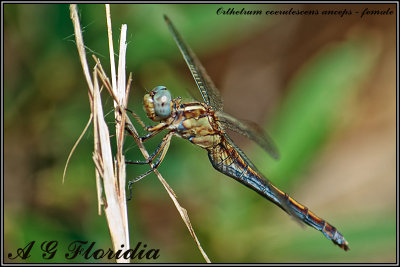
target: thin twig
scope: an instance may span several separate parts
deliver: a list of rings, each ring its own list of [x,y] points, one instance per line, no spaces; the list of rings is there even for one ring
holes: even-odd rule
[[[115,63],[114,52],[112,35],[111,18],[110,5],[108,4],[105,5],[106,11],[107,28],[108,34],[109,48],[110,62],[110,66],[112,81],[112,88],[116,88],[116,78]]]
[[[78,138],[71,150],[69,154],[65,165],[63,174],[62,183],[64,183],[65,179],[66,172],[69,164],[69,162],[77,146],[80,142],[90,125],[92,121],[93,116],[94,115],[90,114],[90,117],[84,129],[81,134]]]
[[[89,90],[91,94],[90,98],[94,97],[93,96],[93,83],[91,78],[87,61],[86,57],[86,53],[81,29],[80,24],[77,8],[76,4],[71,4],[70,7],[70,15],[74,25],[74,28],[76,43],[82,66],[85,77],[88,84]]]

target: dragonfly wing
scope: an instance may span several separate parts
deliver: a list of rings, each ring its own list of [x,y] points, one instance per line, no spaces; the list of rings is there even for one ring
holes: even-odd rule
[[[221,111],[215,113],[224,129],[228,129],[234,131],[243,135],[249,138],[254,141],[270,154],[274,159],[279,159],[279,152],[275,144],[270,136],[265,132],[257,125],[253,123],[244,122],[239,120],[228,114]]]
[[[186,63],[190,70],[195,81],[206,104],[212,107],[216,110],[223,110],[223,103],[220,94],[218,90],[204,68],[199,60],[192,50],[186,44],[183,39],[174,26],[168,17],[164,14],[164,18],[182,55]]]

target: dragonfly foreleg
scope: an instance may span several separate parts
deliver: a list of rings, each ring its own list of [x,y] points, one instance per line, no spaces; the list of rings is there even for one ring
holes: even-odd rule
[[[158,156],[161,151],[165,146],[164,142],[162,141],[155,150],[148,158],[146,161],[134,161],[126,160],[125,163],[128,164],[147,164],[152,163],[157,156]]]
[[[151,132],[150,133],[143,137],[139,137],[142,142],[144,142],[148,140],[152,137],[156,135],[166,128],[169,125],[165,123],[160,123],[153,127],[146,127],[145,130],[149,132]]]
[[[150,170],[134,179],[128,182],[128,188],[130,192],[130,197],[127,199],[130,200],[132,195],[132,191],[131,193],[133,183],[134,183],[142,179],[152,172],[160,165],[164,158],[168,150],[173,133],[174,132],[169,132],[163,139],[159,146],[156,150],[149,158],[146,162],[147,163],[152,163],[152,162],[157,155],[161,152],[161,154],[157,161],[152,165]],[[132,164],[143,164],[137,162],[130,161],[125,163]]]
[[[164,130],[162,129],[160,130],[158,130],[151,132],[144,136],[143,137],[139,137],[141,141],[141,142],[145,142],[146,141],[152,137],[156,135],[162,130]]]
[[[147,128],[148,128],[136,113],[126,108],[125,110],[131,113],[131,114],[139,123],[142,127],[146,129]]]
[[[129,112],[132,114],[132,115],[146,131],[150,132],[150,133],[143,137],[139,137],[142,141],[143,142],[147,140],[155,135],[165,128],[165,127],[169,125],[165,123],[160,123],[155,126],[146,126],[144,123],[137,114],[132,111],[128,109],[125,110]]]

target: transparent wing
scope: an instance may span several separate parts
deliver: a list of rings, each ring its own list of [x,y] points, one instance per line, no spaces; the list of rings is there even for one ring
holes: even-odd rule
[[[270,154],[274,159],[279,159],[279,152],[275,144],[270,136],[265,132],[257,125],[253,123],[244,122],[239,120],[228,114],[221,111],[218,111],[215,113],[219,121],[224,129],[228,129],[241,134],[249,138],[254,141]]]
[[[172,34],[174,39],[190,70],[195,81],[206,104],[214,108],[214,110],[223,110],[223,103],[219,92],[210,78],[207,73],[205,69],[197,57],[193,52],[186,44],[168,17],[164,14],[164,18]]]

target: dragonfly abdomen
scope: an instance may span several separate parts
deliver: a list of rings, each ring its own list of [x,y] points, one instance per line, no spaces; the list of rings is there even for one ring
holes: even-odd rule
[[[349,250],[348,243],[340,232],[338,232],[336,228],[312,212],[306,207],[302,205],[292,198],[271,184],[274,189],[282,195],[281,199],[285,200],[286,204],[285,210],[286,212],[310,226],[320,231],[329,239],[334,243],[346,251]]]
[[[223,173],[231,177],[250,188],[277,205],[290,215],[310,226],[320,231],[335,244],[345,250],[349,250],[348,243],[340,232],[337,231],[335,227],[328,223],[324,220],[317,216],[306,207],[302,205],[266,180],[261,176],[254,166],[239,148],[231,146],[226,140],[222,139],[220,143],[212,148],[208,149],[209,154],[209,158],[214,168]]]
[[[214,168],[222,173],[231,177],[273,202],[285,210],[281,203],[280,196],[271,185],[271,184],[260,176],[257,172],[255,168],[243,154],[241,155],[238,147],[233,147],[225,140],[221,140],[221,142],[213,147],[207,149],[209,153],[209,158]]]

